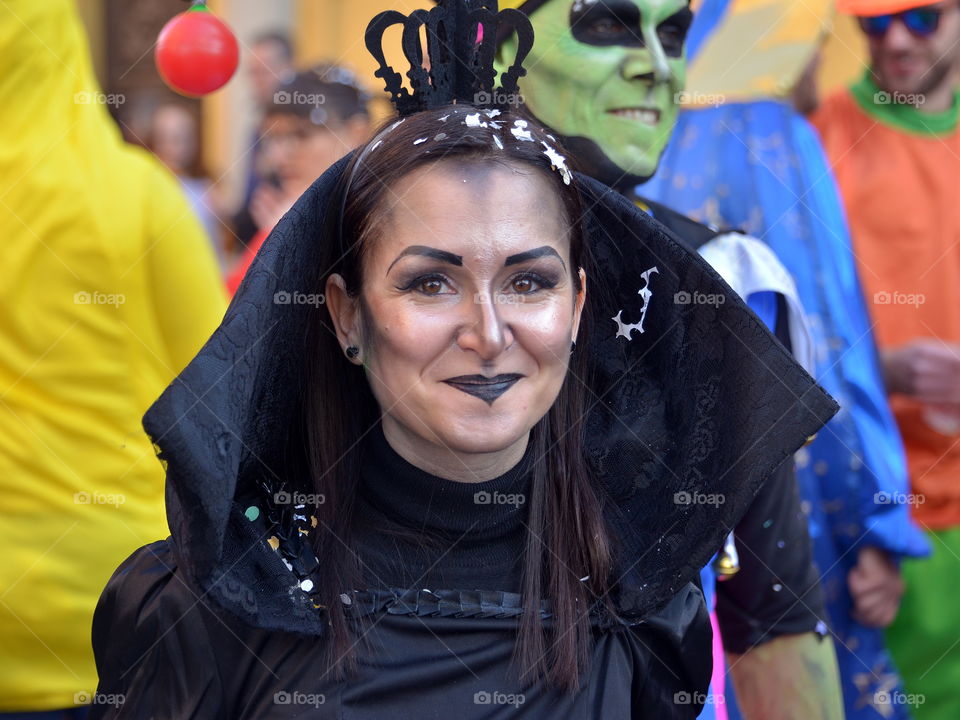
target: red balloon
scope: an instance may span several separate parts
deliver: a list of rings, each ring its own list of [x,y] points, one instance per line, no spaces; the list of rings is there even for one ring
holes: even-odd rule
[[[214,15],[203,5],[198,5],[189,10],[178,14],[166,24],[159,35],[155,51],[155,60],[159,73],[168,86],[181,94],[193,97],[201,96],[219,89],[229,81],[238,66],[239,53],[237,39],[227,25]]]

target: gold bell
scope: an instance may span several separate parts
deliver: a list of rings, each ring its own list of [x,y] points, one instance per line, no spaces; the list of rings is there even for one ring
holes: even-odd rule
[[[722,550],[718,552],[712,564],[713,568],[718,580],[723,581],[737,574],[740,570],[739,556],[735,544],[735,540],[733,532],[728,534]]]

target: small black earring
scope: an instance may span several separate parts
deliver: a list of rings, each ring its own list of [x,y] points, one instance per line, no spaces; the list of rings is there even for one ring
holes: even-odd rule
[[[358,347],[354,346],[348,346],[345,351],[346,356],[350,359],[355,359],[359,355],[360,351]]]

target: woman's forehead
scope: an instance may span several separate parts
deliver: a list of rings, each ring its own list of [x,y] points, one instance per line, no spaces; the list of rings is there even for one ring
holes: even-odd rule
[[[408,174],[384,198],[387,208],[380,222],[379,240],[371,250],[382,256],[401,252],[410,245],[428,246],[462,255],[464,260],[485,261],[506,257],[540,246],[552,246],[564,258],[570,250],[566,215],[556,190],[541,172],[499,163],[464,163],[451,160],[432,164]]]

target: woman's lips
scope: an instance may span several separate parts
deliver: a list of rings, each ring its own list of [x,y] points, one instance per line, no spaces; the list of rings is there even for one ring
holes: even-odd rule
[[[443,381],[449,385],[463,392],[478,398],[490,405],[514,385],[518,381],[525,376],[519,374],[502,374],[492,377],[488,377],[481,375],[468,375],[449,378]]]

